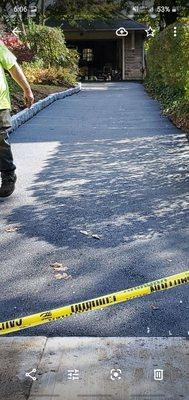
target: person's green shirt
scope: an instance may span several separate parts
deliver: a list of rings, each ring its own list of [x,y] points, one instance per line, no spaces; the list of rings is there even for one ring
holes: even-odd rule
[[[9,71],[15,64],[16,62],[16,57],[9,51],[5,45],[0,42],[0,110],[6,109],[10,109],[11,107],[8,84],[6,78],[5,74],[5,70]]]

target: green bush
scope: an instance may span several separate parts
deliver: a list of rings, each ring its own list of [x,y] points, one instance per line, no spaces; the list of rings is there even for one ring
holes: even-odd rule
[[[76,82],[76,80],[77,76],[74,71],[71,71],[71,69],[66,67],[57,66],[53,66],[46,68],[42,66],[41,67],[39,62],[37,62],[32,63],[23,63],[22,67],[27,78],[31,85],[32,84],[43,84],[54,85],[73,86]]]
[[[189,31],[187,25],[176,23],[178,24],[171,25],[157,35],[150,41],[147,53],[147,70],[146,83],[147,89],[158,99],[162,101],[165,111],[170,112],[174,110],[181,111],[183,106],[186,113],[189,102]],[[177,36],[174,37],[173,33],[175,25],[177,28]]]
[[[67,57],[68,50],[65,44],[65,39],[63,34],[61,30],[57,28],[52,28],[45,26],[39,25],[33,24],[35,23],[30,23],[27,29],[27,38],[30,44],[31,49],[36,56],[44,61],[47,67],[54,64],[62,64],[63,59]]]
[[[78,68],[79,55],[76,50],[68,49],[66,46],[63,32],[58,28],[52,28],[40,25],[35,25],[34,23],[30,23],[27,29],[27,37],[32,51],[34,55],[34,61],[29,63],[23,63],[23,69],[30,83],[41,84],[63,85],[67,86],[74,85],[76,82],[79,69]]]
[[[76,50],[68,49],[66,46],[64,34],[60,28],[52,28],[47,26],[37,25],[33,23],[29,23],[27,30],[27,37],[30,44],[30,48],[37,59],[42,59],[45,67],[58,65],[64,67],[70,67],[73,71],[73,69],[78,73],[78,66],[79,56]]]
[[[189,69],[186,75],[186,79],[185,92],[185,98],[188,99],[189,99]]]

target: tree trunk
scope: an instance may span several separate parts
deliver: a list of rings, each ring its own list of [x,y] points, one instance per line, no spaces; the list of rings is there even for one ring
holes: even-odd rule
[[[42,0],[41,3],[41,18],[40,19],[41,25],[44,25],[45,19],[45,0]]]

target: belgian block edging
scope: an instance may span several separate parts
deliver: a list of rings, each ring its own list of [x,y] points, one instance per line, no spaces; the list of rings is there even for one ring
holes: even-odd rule
[[[18,113],[11,118],[12,124],[12,126],[9,132],[11,132],[30,119],[39,112],[43,109],[48,106],[52,103],[57,100],[62,99],[73,94],[78,93],[81,89],[81,85],[79,82],[74,88],[68,89],[62,92],[59,92],[48,95],[47,97],[35,103],[30,109],[26,109]]]

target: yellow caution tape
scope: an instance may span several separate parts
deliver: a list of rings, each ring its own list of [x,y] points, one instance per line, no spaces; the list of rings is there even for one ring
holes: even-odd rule
[[[162,291],[184,284],[189,283],[189,270],[181,273],[167,277],[125,290],[89,300],[70,305],[65,306],[55,309],[42,312],[28,316],[23,317],[7,321],[0,323],[0,335],[2,335],[10,333],[31,327],[48,323],[56,320],[60,318],[63,318],[82,313],[99,309],[102,309],[111,305],[126,301],[137,297],[141,297],[155,292]]]

